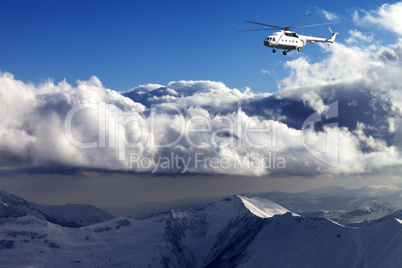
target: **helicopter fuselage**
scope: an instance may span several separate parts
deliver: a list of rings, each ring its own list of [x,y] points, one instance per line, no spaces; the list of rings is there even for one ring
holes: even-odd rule
[[[293,50],[295,49],[304,47],[307,41],[299,37],[296,33],[289,31],[279,31],[281,32],[276,32],[271,35],[272,36],[267,36],[264,41],[264,45],[268,47],[276,48],[280,49]]]
[[[335,36],[340,33],[333,34],[332,38],[325,38],[315,37],[309,36],[299,35],[292,31],[280,31],[274,33],[270,36],[267,36],[264,41],[265,46],[275,49],[272,51],[276,52],[275,48],[276,49],[281,49],[285,50],[284,54],[292,50],[297,50],[300,52],[302,47],[304,47],[308,42],[312,43],[319,42],[326,42],[333,43],[335,39]]]

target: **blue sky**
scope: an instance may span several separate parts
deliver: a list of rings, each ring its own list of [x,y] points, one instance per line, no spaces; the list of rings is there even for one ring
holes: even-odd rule
[[[289,25],[309,13],[314,14],[299,25],[315,24],[329,21],[323,16],[322,9],[337,14],[341,23],[333,26],[333,30],[344,32],[336,41],[346,39],[348,30],[356,27],[352,21],[353,10],[363,9],[368,10],[376,9],[383,3],[375,1],[289,1],[285,4],[274,1],[114,1],[17,1],[0,1],[0,71],[12,73],[16,78],[25,82],[39,83],[49,78],[57,82],[66,79],[70,84],[78,80],[86,80],[93,75],[97,76],[105,87],[120,91],[125,91],[141,84],[155,83],[166,84],[171,81],[184,80],[203,80],[222,81],[229,87],[242,89],[249,87],[256,92],[276,92],[276,82],[287,75],[283,67],[286,60],[294,59],[302,55],[318,60],[325,56],[316,45],[306,45],[301,54],[293,52],[286,57],[279,53],[274,54],[261,43],[269,32],[258,32],[240,33],[236,30],[257,28],[244,22],[249,20],[278,25]],[[325,26],[304,29],[300,33],[324,36],[330,35]],[[268,70],[271,74],[263,73],[262,70]],[[363,32],[371,29],[362,29]]]

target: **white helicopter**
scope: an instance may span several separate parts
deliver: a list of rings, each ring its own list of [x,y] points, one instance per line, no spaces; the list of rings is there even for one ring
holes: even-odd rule
[[[332,38],[325,38],[315,37],[309,36],[299,35],[289,29],[302,28],[316,26],[331,24],[339,23],[340,22],[325,23],[310,25],[295,27],[293,26],[303,20],[313,14],[308,14],[308,15],[296,22],[289,26],[281,27],[257,22],[247,21],[245,22],[271,27],[273,28],[265,29],[242,30],[238,32],[254,31],[275,30],[279,29],[283,29],[282,31],[276,32],[271,35],[266,37],[264,41],[265,46],[273,48],[273,53],[276,53],[276,49],[284,49],[283,54],[284,55],[293,50],[301,51],[301,50],[308,42],[312,43],[319,42],[323,42],[334,43],[336,36],[340,34],[340,32],[332,32],[332,30],[328,25],[328,28],[332,34]]]

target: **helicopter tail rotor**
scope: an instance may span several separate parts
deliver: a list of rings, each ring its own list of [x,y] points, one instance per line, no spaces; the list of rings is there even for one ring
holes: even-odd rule
[[[329,40],[330,43],[333,43],[335,41],[336,37],[336,36],[341,34],[340,32],[336,32],[334,33],[331,28],[332,27],[328,26],[329,31],[331,32],[332,36]]]
[[[334,33],[329,25],[328,28],[332,35],[339,35],[342,33],[340,32],[336,32]]]

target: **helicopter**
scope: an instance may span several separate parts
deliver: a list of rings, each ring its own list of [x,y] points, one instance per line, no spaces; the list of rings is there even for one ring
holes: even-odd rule
[[[333,32],[329,25],[328,28],[332,35],[332,38],[324,38],[308,36],[300,35],[290,29],[302,28],[316,26],[332,24],[339,23],[339,22],[324,23],[311,25],[301,26],[295,27],[295,25],[313,14],[311,13],[289,26],[283,27],[256,22],[250,21],[245,22],[250,23],[270,27],[272,28],[266,29],[262,29],[242,30],[237,32],[258,31],[272,30],[283,29],[278,32],[274,32],[271,36],[267,36],[264,41],[265,46],[273,48],[273,53],[276,53],[277,49],[283,49],[283,55],[287,55],[287,53],[293,50],[298,50],[296,51],[301,52],[301,50],[308,42],[312,43],[318,42],[322,42],[333,43],[335,40],[337,35],[340,35],[340,32]]]

